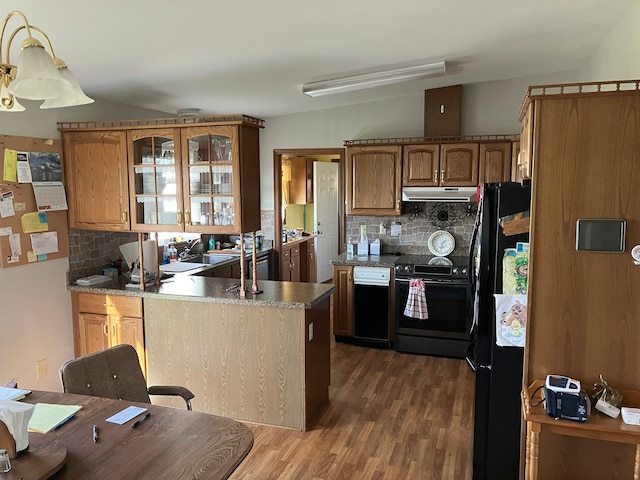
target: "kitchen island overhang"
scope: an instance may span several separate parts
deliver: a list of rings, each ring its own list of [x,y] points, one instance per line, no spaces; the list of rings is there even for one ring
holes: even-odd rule
[[[102,285],[98,288],[69,286],[71,290],[105,294],[142,296],[144,305],[144,329],[148,384],[183,384],[196,395],[192,402],[195,410],[245,421],[305,430],[329,402],[328,390],[330,379],[330,296],[336,288],[331,284],[312,284],[288,282],[262,281],[260,287],[264,293],[255,296],[248,291],[245,299],[241,298],[232,287],[240,282],[236,279],[177,276],[172,281],[140,291],[121,289],[115,281],[113,285]],[[153,403],[174,406],[171,399],[153,398]]]

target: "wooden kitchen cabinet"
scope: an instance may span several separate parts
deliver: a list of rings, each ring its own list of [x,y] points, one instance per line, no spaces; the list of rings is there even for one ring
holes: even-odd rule
[[[435,144],[413,145],[405,145],[403,148],[403,186],[439,186],[440,157],[440,143]]]
[[[163,231],[183,231],[183,200],[180,187],[181,172],[180,157],[174,155],[176,140],[179,136],[179,130],[174,128],[152,129],[136,130],[128,132],[129,181],[131,217],[131,230],[140,232]]]
[[[385,145],[383,146],[370,146],[348,147],[347,152],[346,172],[347,182],[347,215],[373,215],[394,216],[401,215],[402,160],[400,145]]]
[[[242,115],[141,120],[134,122],[75,122],[58,124],[64,140],[65,171],[70,202],[69,209],[70,226],[77,228],[109,230],[129,230],[141,232],[166,231],[231,234],[258,231],[261,227],[259,157],[259,129],[264,125],[262,120]]]
[[[333,331],[334,335],[352,337],[353,335],[354,310],[353,305],[354,292],[353,275],[353,267],[348,265],[336,265],[334,268],[334,275],[333,282],[336,287],[333,297]]]
[[[144,335],[142,299],[137,297],[98,294],[79,292],[72,292],[72,306],[74,317],[74,349],[76,357],[103,350],[121,344],[130,344],[136,349],[142,370],[146,373],[146,362],[144,344]]]
[[[281,281],[301,282],[300,250],[300,243],[296,243],[292,245],[283,245],[281,256]]]
[[[510,180],[514,182],[522,182],[522,178],[518,175],[520,174],[518,165],[520,152],[520,141],[512,141],[511,160],[511,173]]]
[[[510,181],[511,175],[512,149],[511,142],[498,142],[494,143],[481,143],[479,156],[480,160],[479,171],[479,184]]]
[[[287,161],[289,165],[291,174],[291,179],[289,185],[289,204],[308,204],[314,202],[313,181],[313,165],[314,159],[305,157],[289,157]]]
[[[91,131],[73,132],[62,133],[65,178],[68,203],[68,219],[69,227],[79,229],[115,231],[126,231],[130,230],[129,215],[129,203],[127,175],[127,152],[126,133],[121,131]]]
[[[439,186],[478,186],[479,158],[479,143],[452,143],[450,144],[443,144],[441,150]]]
[[[478,182],[479,156],[479,143],[434,143],[432,144],[407,145],[403,146],[403,186],[459,186],[476,186]]]
[[[530,179],[532,175],[533,143],[534,113],[534,109],[535,103],[529,103],[523,113],[521,119],[520,148],[520,152],[518,156],[517,167],[517,171],[512,180],[521,182],[524,179]]]

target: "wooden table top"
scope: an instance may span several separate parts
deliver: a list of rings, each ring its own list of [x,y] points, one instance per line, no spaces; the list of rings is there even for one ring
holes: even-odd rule
[[[66,446],[67,455],[65,464],[51,479],[94,479],[115,478],[227,479],[253,447],[253,434],[245,424],[227,418],[186,410],[104,398],[62,393],[35,391],[22,400],[29,403],[49,403],[83,405],[75,418],[54,431],[44,434],[30,433],[35,444],[42,445],[50,437],[51,443],[62,441]],[[122,425],[106,422],[105,419],[131,405],[147,408],[152,415],[134,429],[130,428],[133,420]],[[30,460],[28,455],[12,461],[11,477],[28,479],[25,463]],[[93,443],[92,430],[93,425],[98,425],[99,439],[97,443]]]

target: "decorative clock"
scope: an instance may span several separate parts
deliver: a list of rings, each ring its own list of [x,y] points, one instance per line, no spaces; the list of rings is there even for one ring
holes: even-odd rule
[[[444,230],[440,230],[435,232],[429,237],[428,242],[428,247],[431,253],[436,256],[445,256],[450,254],[455,248],[455,240],[452,234]]]

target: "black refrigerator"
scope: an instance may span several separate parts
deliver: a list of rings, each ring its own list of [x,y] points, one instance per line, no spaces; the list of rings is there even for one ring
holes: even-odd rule
[[[516,242],[528,242],[528,233],[505,236],[499,223],[501,217],[530,210],[531,186],[517,183],[492,183],[484,185],[470,251],[470,264],[471,286],[470,311],[473,316],[472,329],[472,343],[467,360],[475,371],[476,382],[475,391],[474,439],[473,460],[473,480],[519,479],[521,424],[521,406],[520,393],[522,388],[523,366],[523,348],[496,346],[495,304],[493,294],[502,292],[502,268],[505,249],[516,247]]]

